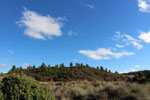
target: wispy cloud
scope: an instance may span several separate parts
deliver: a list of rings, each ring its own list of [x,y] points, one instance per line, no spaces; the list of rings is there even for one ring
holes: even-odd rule
[[[116,44],[116,47],[120,48],[124,48],[126,46],[124,45]]]
[[[150,0],[138,0],[138,6],[140,11],[145,12],[150,12]]]
[[[96,6],[89,4],[84,4],[84,6],[85,6],[92,9],[95,8],[96,8]]]
[[[143,47],[142,43],[141,45],[140,42],[140,41],[127,34],[120,34],[122,33],[118,31],[114,33],[116,33],[114,36],[113,40],[121,42],[123,44],[118,44],[117,42],[116,47],[121,48],[126,47],[124,46],[132,45],[138,49],[142,49]]]
[[[140,68],[142,66],[138,65],[135,65],[136,68]]]
[[[47,38],[50,39],[55,36],[58,37],[62,35],[62,33],[61,29],[63,25],[60,21],[60,20],[64,19],[60,17],[56,18],[53,17],[49,15],[47,16],[43,16],[33,11],[27,10],[25,7],[25,10],[23,12],[23,16],[22,16],[20,21],[17,21],[17,23],[19,26],[23,26],[25,27],[24,34],[28,36],[33,38],[38,39],[46,40]]]
[[[69,30],[68,33],[69,36],[77,36],[77,33],[71,30]]]
[[[25,68],[29,66],[29,64],[27,63],[25,63],[21,65],[23,66],[21,67]]]
[[[15,61],[5,58],[3,59],[2,60],[2,61],[10,63]]]
[[[139,36],[139,38],[147,43],[150,43],[150,30],[149,32],[145,32],[141,31],[140,33],[141,33]]]
[[[109,49],[101,48],[98,49],[94,51],[95,50],[80,50],[78,51],[79,53],[84,55],[92,59],[97,60],[106,60],[114,58],[117,58],[118,59],[124,56],[128,56],[135,55],[135,53],[133,52],[113,52]]]
[[[136,65],[134,66],[129,68],[129,70],[126,70],[118,73],[126,73],[138,71],[136,70],[141,67],[140,65]]]
[[[8,53],[12,55],[15,53],[11,50],[8,50]]]
[[[11,65],[9,64],[0,64],[0,68],[9,67]]]

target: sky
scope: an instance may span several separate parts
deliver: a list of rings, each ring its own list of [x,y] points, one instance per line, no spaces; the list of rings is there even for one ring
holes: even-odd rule
[[[35,65],[38,67],[42,62],[53,65],[64,63],[67,67],[70,62],[76,63],[77,62],[85,64],[88,64],[93,67],[102,66],[105,68],[122,73],[126,72],[150,69],[150,61],[149,63],[150,55],[150,0],[0,0],[0,72],[6,73],[11,69],[12,65],[16,65],[18,67],[22,66],[24,69],[30,65]]]

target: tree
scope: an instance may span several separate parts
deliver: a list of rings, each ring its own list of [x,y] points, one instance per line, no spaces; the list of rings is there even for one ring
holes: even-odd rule
[[[4,98],[4,100],[55,100],[53,93],[47,88],[42,87],[33,79],[29,78],[26,76],[22,74],[23,75],[14,74],[12,74],[6,77],[2,80],[2,84],[1,88]]]
[[[109,70],[109,73],[111,73],[111,70]]]
[[[45,63],[43,62],[41,66],[40,67],[41,72],[46,72],[47,71],[47,67]]]
[[[107,72],[107,68],[105,68],[105,72]]]
[[[99,66],[97,66],[97,70],[99,70]]]
[[[60,67],[57,65],[59,64],[55,65],[56,68]]]
[[[16,71],[16,67],[17,66],[13,65],[11,70],[10,71],[11,73],[15,73]]]
[[[73,67],[73,63],[71,61],[70,63],[70,67]]]
[[[83,63],[81,63],[81,67],[84,67]]]
[[[64,68],[65,66],[63,62],[61,65],[60,63],[60,67]]]
[[[104,71],[104,69],[102,65],[100,68],[101,71]]]
[[[33,65],[33,70],[34,74],[36,71],[36,67],[37,66]]]
[[[40,68],[46,68],[46,64],[43,62]]]
[[[19,72],[20,73],[24,72],[23,71],[22,67],[20,65]]]
[[[51,65],[49,63],[48,68],[51,68]]]
[[[86,67],[90,67],[87,63],[86,66]]]
[[[116,72],[115,70],[115,74],[118,74],[117,70]]]

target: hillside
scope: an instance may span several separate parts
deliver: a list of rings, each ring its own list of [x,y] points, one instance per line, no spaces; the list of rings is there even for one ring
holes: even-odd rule
[[[19,67],[13,66],[12,69],[7,73],[22,73],[26,74],[26,75],[34,78],[39,81],[65,81],[88,80],[93,80],[110,81],[115,81],[126,80],[127,78],[127,77],[123,75],[119,75],[118,73],[113,73],[109,70],[105,69],[101,66],[102,67],[93,68],[95,67],[90,67],[88,64],[86,65],[81,64],[77,63],[76,64],[74,67],[72,63],[70,63],[70,66],[65,66],[63,63],[59,65],[52,66],[48,65],[48,66],[43,63],[42,64],[42,65],[38,67],[34,66],[30,66],[25,69],[21,68],[23,67],[17,68]]]
[[[124,73],[124,75],[132,76],[127,80],[131,82],[136,82],[143,83],[150,82],[150,70],[145,70],[141,71],[138,71],[134,72]]]

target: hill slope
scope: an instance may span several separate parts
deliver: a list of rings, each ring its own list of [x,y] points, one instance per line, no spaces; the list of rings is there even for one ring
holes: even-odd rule
[[[41,81],[64,81],[81,80],[98,80],[107,81],[111,81],[126,80],[127,78],[125,76],[117,74],[118,73],[111,73],[111,71],[103,68],[102,65],[99,69],[99,67],[96,68],[88,66],[90,65],[85,65],[77,63],[76,64],[74,67],[72,63],[71,62],[69,67],[65,67],[65,65],[63,63],[59,65],[52,66],[48,65],[48,66],[43,63],[42,64],[42,65],[38,67],[34,66],[29,66],[28,68],[24,69],[21,68],[23,67],[17,68],[14,65],[12,68],[8,73],[23,73],[27,75],[28,76],[34,77],[36,80]]]

